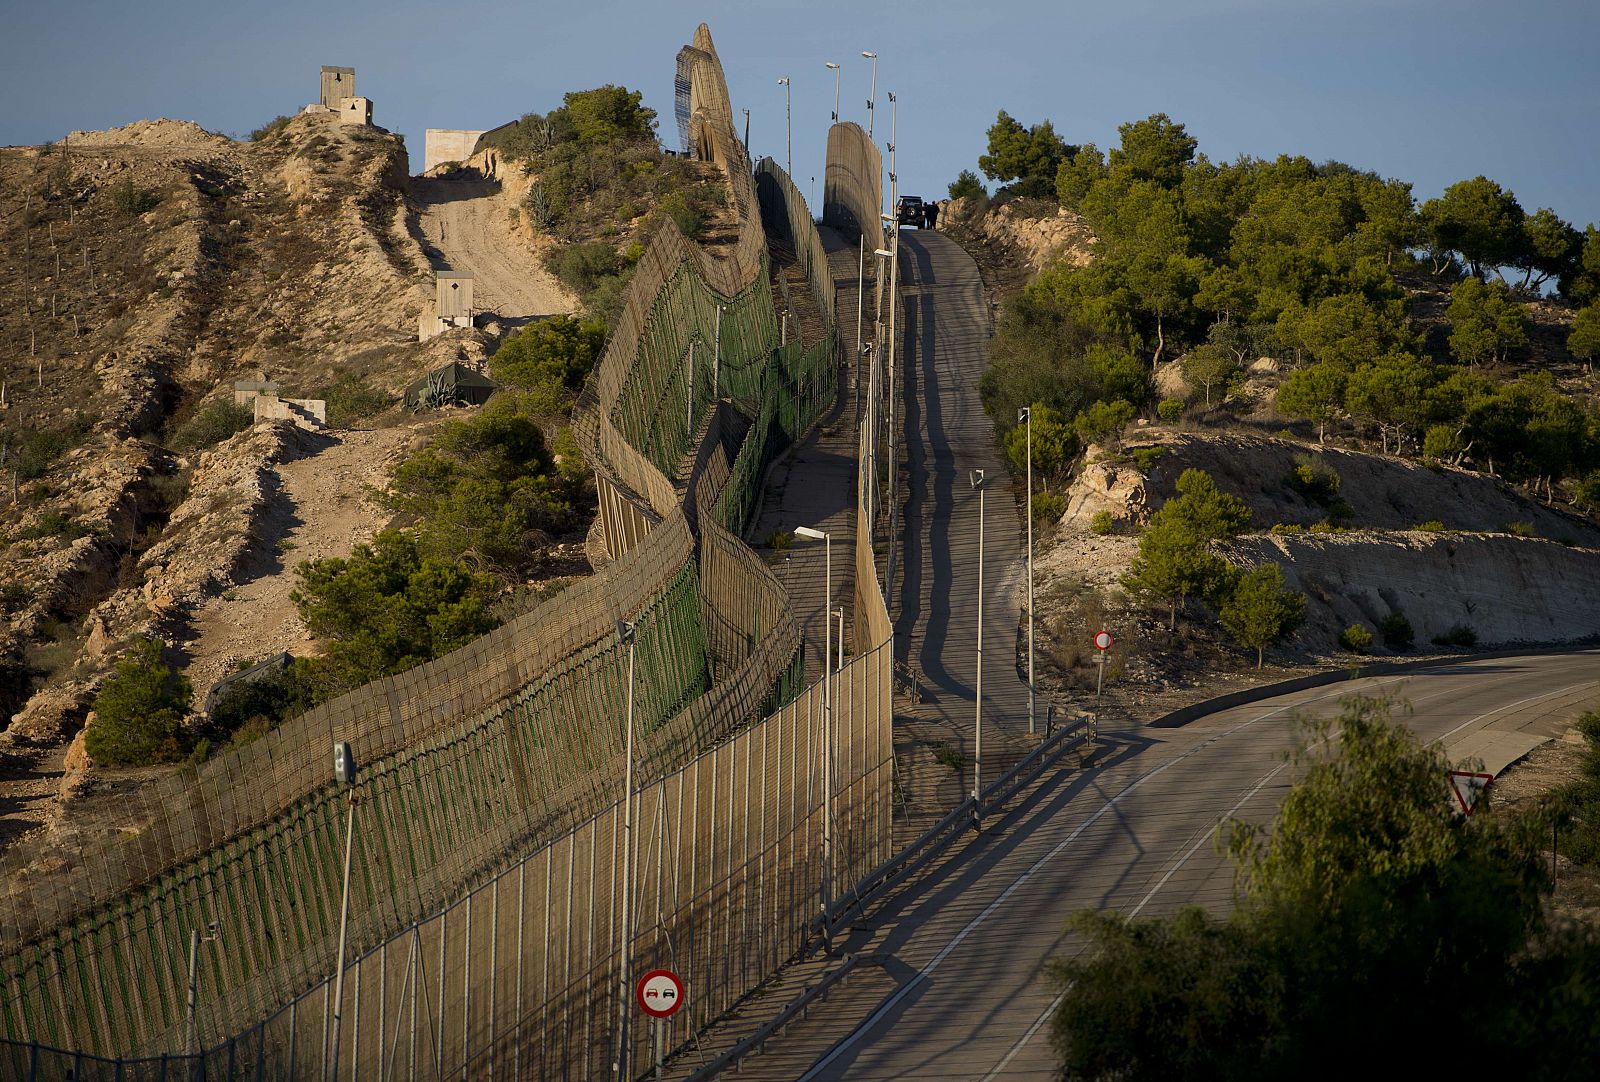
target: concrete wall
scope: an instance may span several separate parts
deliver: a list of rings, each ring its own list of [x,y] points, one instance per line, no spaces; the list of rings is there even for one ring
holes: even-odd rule
[[[296,400],[279,398],[275,395],[260,394],[254,398],[254,422],[259,423],[265,421],[288,421],[299,427],[311,430],[318,430],[326,427],[326,406],[324,400]]]
[[[358,96],[353,96],[342,99],[339,105],[340,124],[371,126],[373,110],[370,99]]]
[[[343,99],[355,96],[355,72],[353,68],[345,67],[323,66],[321,70],[319,104],[330,109],[338,109]]]
[[[425,131],[424,173],[445,162],[463,161],[472,155],[483,132],[478,130],[450,129],[430,129]]]

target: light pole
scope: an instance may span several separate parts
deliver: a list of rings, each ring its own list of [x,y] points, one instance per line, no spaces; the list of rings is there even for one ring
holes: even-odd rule
[[[795,536],[812,540],[823,540],[825,547],[825,603],[823,612],[825,627],[825,647],[822,667],[824,715],[823,791],[824,795],[823,860],[821,894],[825,941],[832,939],[827,920],[831,914],[833,867],[833,714],[831,667],[832,647],[831,594],[831,536],[825,532],[808,526],[799,526],[793,531]]]
[[[355,787],[357,772],[352,750],[348,743],[334,742],[334,764],[336,781],[348,791],[347,830],[343,869],[343,881],[335,985],[332,1000],[332,1014],[331,1035],[324,1063],[324,1078],[336,1081],[338,1077],[342,1019],[342,996],[344,980],[353,844],[353,831],[356,802]]]
[[[981,469],[971,469],[969,479],[979,498],[979,535],[977,603],[977,656],[975,698],[975,756],[972,795],[974,823],[981,830],[981,808],[980,804],[982,739],[982,695],[984,540],[984,491],[985,471]]]
[[[888,595],[886,609],[893,612],[894,582],[897,542],[898,496],[898,431],[897,372],[899,353],[897,335],[899,222],[896,216],[892,223],[889,301],[888,353],[886,360],[889,422],[887,440],[889,465],[888,534],[888,549],[885,578]],[[891,134],[888,146],[890,157],[891,207],[897,207],[896,137],[897,125],[897,96],[890,90],[887,94],[891,108]]]
[[[208,924],[208,934],[203,935],[199,928],[191,929],[188,968],[188,980],[185,1033],[186,1053],[191,1056],[199,1055],[199,1038],[197,1020],[198,976],[198,950],[202,941],[220,941],[220,922],[214,920]]]
[[[727,306],[718,304],[716,312],[714,338],[714,354],[712,378],[713,384],[713,409],[716,400],[720,397],[720,363],[722,318]]]
[[[839,114],[840,86],[842,78],[842,65],[834,62],[825,62],[825,68],[835,71],[836,77],[836,88],[834,108],[832,114],[832,122],[838,123],[840,118]]]
[[[1028,632],[1027,636],[1029,707],[1028,714],[1029,736],[1035,735],[1034,622],[1034,586],[1031,465],[1031,407],[1022,407],[1018,412],[1018,423],[1026,423],[1026,486],[1025,515],[1027,522],[1027,590]]]
[[[742,110],[744,118],[744,144],[747,156],[749,152],[749,139],[750,111],[747,107]]]
[[[631,922],[633,903],[632,859],[633,853],[632,815],[633,811],[634,721],[634,680],[637,628],[636,623],[618,621],[616,627],[620,642],[628,648],[628,678],[626,700],[626,739],[625,788],[623,806],[623,843],[622,866],[623,903],[621,917],[620,987],[615,1074],[618,1079],[628,1079],[629,1028],[631,988]]]
[[[869,140],[872,136],[875,107],[875,96],[877,53],[869,51],[863,51],[861,55],[871,61],[871,88],[867,102],[869,123],[868,130]]]
[[[786,169],[792,181],[793,177],[792,168],[792,90],[789,77],[781,77],[776,81],[786,90]]]

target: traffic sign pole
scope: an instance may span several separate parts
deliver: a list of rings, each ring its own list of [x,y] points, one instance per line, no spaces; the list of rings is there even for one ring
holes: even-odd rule
[[[1103,679],[1107,656],[1107,652],[1114,643],[1114,638],[1108,631],[1101,629],[1094,637],[1094,645],[1098,652],[1096,656],[1097,676],[1096,703],[1100,701],[1103,684]]]

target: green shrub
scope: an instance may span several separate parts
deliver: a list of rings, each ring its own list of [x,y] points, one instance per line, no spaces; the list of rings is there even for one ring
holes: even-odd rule
[[[1441,533],[1446,532],[1447,528],[1441,520],[1433,519],[1417,523],[1414,527],[1414,530],[1421,532]]]
[[[405,670],[451,651],[498,626],[489,609],[496,587],[490,575],[474,572],[462,561],[424,556],[412,536],[393,529],[379,532],[370,544],[357,545],[350,558],[329,558],[303,563],[295,570],[301,584],[290,596],[308,630],[326,645],[327,654],[316,663],[330,690],[353,687]]]
[[[1379,622],[1379,632],[1386,646],[1393,650],[1402,651],[1409,649],[1414,641],[1414,630],[1408,618],[1401,612],[1397,610],[1390,613]]]
[[[489,362],[493,376],[501,384],[538,392],[551,407],[549,412],[565,412],[570,407],[605,347],[606,326],[597,320],[580,320],[561,313],[530,324],[504,341]]]
[[[135,186],[131,178],[127,178],[118,184],[111,186],[110,195],[113,208],[117,213],[129,217],[139,216],[151,210],[160,203],[160,195],[154,190]]]
[[[784,551],[790,549],[793,543],[793,534],[789,531],[780,529],[769,534],[766,539],[766,546],[775,551]]]
[[[1032,512],[1034,524],[1038,527],[1051,526],[1058,522],[1065,510],[1066,501],[1064,496],[1044,492],[1034,494],[1032,502]]]
[[[1321,459],[1310,455],[1297,455],[1293,466],[1285,482],[1288,487],[1310,501],[1326,506],[1337,497],[1340,489],[1341,479],[1338,473]]]
[[[1349,652],[1359,654],[1365,653],[1370,647],[1373,641],[1373,635],[1370,629],[1361,624],[1351,624],[1340,633],[1339,640],[1340,647]]]
[[[1109,535],[1115,530],[1115,522],[1110,510],[1103,510],[1094,514],[1091,520],[1091,531],[1098,535]]]
[[[236,404],[230,399],[218,399],[204,405],[176,429],[171,440],[173,450],[188,453],[211,447],[252,426],[254,417],[253,406]]]
[[[54,537],[71,539],[87,535],[91,532],[88,528],[59,512],[48,511],[39,515],[33,523],[21,530],[18,536],[23,539],[32,540]]]
[[[1519,537],[1527,538],[1535,536],[1535,532],[1532,524],[1525,521],[1514,521],[1505,524],[1505,529],[1506,533]]]
[[[1279,523],[1271,527],[1269,532],[1273,535],[1281,536],[1286,535],[1299,534],[1305,532],[1305,528],[1301,524]]]
[[[705,232],[705,216],[696,208],[692,206],[682,191],[675,191],[667,194],[661,199],[659,206],[662,212],[671,218],[686,238],[697,241]]]
[[[1433,644],[1444,646],[1471,647],[1477,644],[1478,637],[1474,628],[1465,624],[1458,624],[1432,639]]]
[[[279,115],[262,126],[250,132],[250,140],[257,142],[264,140],[281,131],[292,121],[293,117],[288,115]]]
[[[1424,438],[1423,453],[1427,459],[1438,461],[1456,458],[1464,449],[1459,430],[1449,425],[1439,424],[1428,427]]]
[[[1148,473],[1153,466],[1166,453],[1166,448],[1159,446],[1134,448],[1131,454],[1137,468],[1143,473]]]
[[[265,734],[283,721],[309,710],[316,702],[315,687],[310,662],[297,658],[279,670],[260,674],[252,679],[235,681],[219,695],[210,712],[212,726],[222,735],[230,735],[234,743],[241,744]]]
[[[330,427],[346,428],[369,421],[395,404],[392,396],[369,385],[362,377],[346,372],[338,375],[333,382],[310,396],[325,401],[327,421]]]
[[[95,719],[85,733],[85,749],[93,761],[110,766],[142,766],[182,759],[187,750],[179,728],[188,708],[192,688],[186,677],[175,674],[162,660],[162,645],[158,640],[146,639],[137,641],[104,684],[94,702]]]
[[[43,477],[56,460],[79,443],[86,431],[82,426],[73,426],[61,429],[50,429],[18,433],[8,432],[0,433],[0,444],[9,448],[6,458],[6,465],[15,470],[19,479],[23,481],[36,480]]]
[[[1185,411],[1186,404],[1181,398],[1169,398],[1161,401],[1157,406],[1157,415],[1163,422],[1171,424],[1179,420]]]

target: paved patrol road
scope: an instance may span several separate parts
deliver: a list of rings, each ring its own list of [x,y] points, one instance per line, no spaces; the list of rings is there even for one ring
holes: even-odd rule
[[[855,978],[743,1066],[742,1075],[759,1078],[854,1079],[1040,1079],[1056,1077],[1044,1021],[1057,993],[1041,975],[1043,960],[1075,946],[1062,932],[1069,914],[1087,906],[1155,916],[1195,903],[1221,912],[1231,903],[1232,866],[1212,848],[1215,826],[1228,815],[1268,821],[1291,781],[1283,754],[1294,745],[1297,713],[1337,713],[1339,698],[1355,693],[1393,696],[1411,706],[1410,726],[1427,741],[1443,740],[1447,749],[1475,746],[1486,733],[1557,735],[1600,699],[1600,650],[1568,654],[1448,663],[1420,673],[1341,683],[1228,710],[1175,729],[1133,728],[1101,735],[1107,749],[1091,770],[1062,769],[951,864],[878,913],[841,950],[889,955],[878,980]]]

